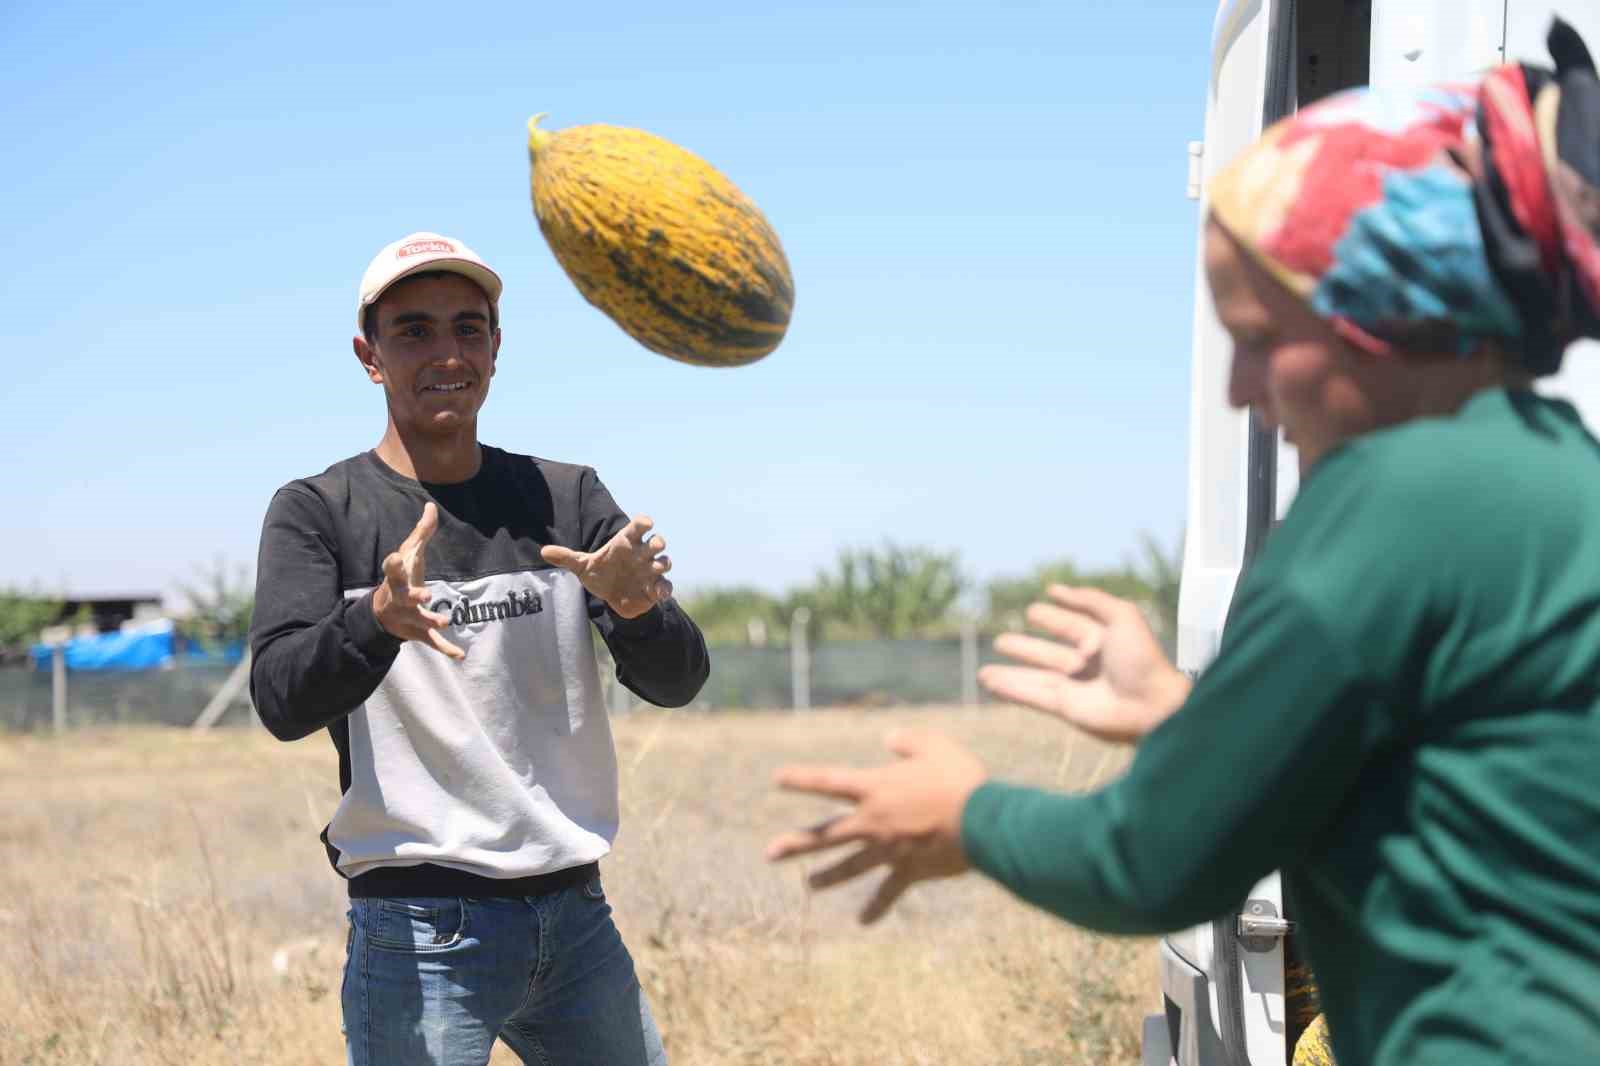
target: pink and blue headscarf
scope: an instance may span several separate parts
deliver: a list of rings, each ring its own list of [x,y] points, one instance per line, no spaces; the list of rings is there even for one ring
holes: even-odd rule
[[[1600,83],[1588,51],[1574,30],[1558,19],[1548,39],[1555,70],[1517,64],[1496,68],[1478,85],[1450,85],[1400,91],[1354,90],[1334,95],[1276,124],[1250,149],[1215,178],[1209,190],[1211,215],[1277,278],[1351,342],[1372,353],[1469,353],[1490,342],[1517,356],[1536,374],[1555,372],[1568,343],[1581,336],[1600,337]]]

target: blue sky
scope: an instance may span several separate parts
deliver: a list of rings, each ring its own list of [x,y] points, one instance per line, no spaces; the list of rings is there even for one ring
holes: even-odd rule
[[[503,274],[503,347],[480,436],[504,448],[594,465],[624,508],[651,512],[669,543],[680,591],[736,582],[780,590],[808,579],[843,547],[898,542],[957,552],[975,580],[1022,573],[1051,558],[1110,565],[1135,552],[1141,530],[1174,541],[1183,518],[1195,208],[1184,196],[1186,142],[1201,135],[1212,6],[1207,0],[1077,3],[332,4],[100,6],[15,0],[0,7],[0,139],[9,146],[0,217],[12,253],[0,270],[0,341],[10,373],[0,446],[11,458],[9,520],[0,527],[0,583],[74,592],[169,590],[214,560],[253,565],[261,515],[276,486],[376,444],[384,423],[382,400],[350,355],[356,282],[382,244],[419,228],[463,238]],[[525,119],[541,110],[550,129],[598,121],[647,129],[701,154],[757,201],[783,240],[797,284],[796,312],[785,344],[763,362],[733,371],[693,368],[647,353],[580,298],[546,249],[528,206]]]

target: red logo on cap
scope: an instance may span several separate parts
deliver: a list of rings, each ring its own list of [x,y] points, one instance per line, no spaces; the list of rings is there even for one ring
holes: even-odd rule
[[[440,252],[454,254],[457,250],[449,242],[441,240],[423,240],[414,242],[401,246],[397,252],[397,258],[403,258],[415,255]]]

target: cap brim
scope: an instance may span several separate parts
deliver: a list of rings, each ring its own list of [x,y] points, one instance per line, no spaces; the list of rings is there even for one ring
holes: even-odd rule
[[[496,307],[504,285],[496,273],[482,264],[463,259],[450,257],[439,257],[418,262],[397,274],[363,300],[358,308],[358,329],[365,326],[365,312],[381,298],[384,293],[398,283],[416,274],[430,272],[443,272],[456,273],[474,282],[483,290],[491,305]]]

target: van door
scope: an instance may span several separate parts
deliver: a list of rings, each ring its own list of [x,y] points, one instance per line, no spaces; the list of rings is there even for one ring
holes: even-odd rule
[[[1506,0],[1505,52],[1510,61],[1522,61],[1544,66],[1552,64],[1545,44],[1554,14],[1558,14],[1575,28],[1592,50],[1600,50],[1600,3],[1595,0],[1571,0],[1558,6],[1527,0]],[[1540,391],[1570,399],[1578,409],[1592,433],[1600,430],[1600,342],[1582,341],[1569,348],[1560,373],[1540,382]]]

